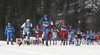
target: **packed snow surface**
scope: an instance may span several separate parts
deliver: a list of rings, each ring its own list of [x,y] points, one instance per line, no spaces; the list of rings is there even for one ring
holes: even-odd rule
[[[71,45],[64,45],[66,46],[60,45],[49,45],[49,47],[45,46],[38,45],[28,46],[19,46],[14,43],[16,45],[9,45],[11,44],[7,45],[6,46],[6,41],[0,41],[0,55],[99,55],[100,53],[100,45],[83,45],[79,46]]]

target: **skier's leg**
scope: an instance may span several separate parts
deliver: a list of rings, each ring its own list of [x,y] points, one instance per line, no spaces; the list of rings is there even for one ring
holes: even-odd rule
[[[53,46],[54,44],[54,40],[55,38],[53,33],[53,35]]]
[[[80,45],[82,41],[82,37],[80,33]]]
[[[55,41],[57,46],[57,33],[55,36]]]
[[[27,31],[23,30],[23,35],[22,40],[19,45],[19,47],[22,43],[25,37],[26,32]]]
[[[52,36],[50,31],[49,30],[48,36],[50,41],[50,46],[51,44],[51,36]]]
[[[72,38],[72,43],[74,46],[74,35]]]
[[[26,31],[24,29],[23,33],[22,42],[25,37]]]
[[[68,37],[68,44],[70,45],[71,34],[69,34]]]
[[[30,32],[27,32],[28,38],[29,40],[30,38]]]
[[[49,29],[46,29],[46,44],[48,47],[48,40],[49,38],[48,37]]]
[[[63,40],[63,31],[61,29],[61,42],[60,46],[62,44]]]
[[[66,46],[68,43],[68,39],[66,39]]]
[[[78,44],[78,36],[76,39],[76,44]]]
[[[87,45],[89,45],[89,38],[87,38]]]
[[[11,45],[13,45],[12,37],[12,33],[10,33],[10,35]]]
[[[9,43],[9,32],[7,32],[7,46]]]
[[[64,37],[64,41],[63,45],[65,45],[65,39]]]
[[[63,42],[64,40],[63,45],[65,45],[65,31],[63,31]]]
[[[37,33],[35,33],[35,39],[37,42]]]
[[[39,43],[39,33],[37,33],[37,43]]]
[[[92,38],[91,40],[91,44],[94,45],[93,40]]]
[[[28,30],[27,34],[28,36],[27,41],[27,45],[31,44],[29,42],[30,36],[30,32]]]
[[[45,31],[44,29],[42,36],[42,45],[44,45],[44,39]]]
[[[53,39],[53,46],[54,44],[54,37]]]
[[[82,44],[84,44],[84,39],[82,37],[81,42],[82,40]]]
[[[61,37],[61,44],[59,45],[62,45],[63,41],[63,37]]]

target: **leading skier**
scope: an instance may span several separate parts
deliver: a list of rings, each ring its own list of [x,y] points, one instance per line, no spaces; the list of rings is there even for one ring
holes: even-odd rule
[[[42,25],[41,27],[43,32],[42,37],[42,46],[44,43],[44,38],[46,32],[46,44],[48,47],[48,41],[49,37],[48,39],[48,34],[50,30],[50,26],[51,22],[50,18],[47,17],[47,15],[44,15],[44,19],[43,17],[41,21]]]

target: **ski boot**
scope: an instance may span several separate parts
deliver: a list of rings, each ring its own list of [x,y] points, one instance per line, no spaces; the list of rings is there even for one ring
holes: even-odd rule
[[[65,42],[62,44],[65,45]]]
[[[19,44],[20,47],[22,44],[22,40]]]
[[[11,45],[14,45],[13,42],[14,41],[11,41]]]
[[[54,42],[53,40],[53,44],[54,46]]]
[[[36,41],[36,44],[39,45],[39,43],[40,42]]]
[[[89,45],[89,43],[86,44]]]
[[[66,41],[66,45],[69,45],[67,43]]]
[[[27,45],[30,45],[29,40],[28,38],[27,41]]]
[[[9,45],[9,42],[7,42],[7,45]]]
[[[71,42],[69,42],[69,45],[71,45]]]
[[[44,44],[44,38],[42,38],[42,47]]]
[[[74,41],[72,43],[74,46]]]
[[[62,45],[62,40],[61,43],[60,45]]]
[[[57,45],[57,40],[56,43],[55,45]]]
[[[51,44],[51,39],[50,41],[50,46]]]
[[[46,46],[48,46],[48,42],[46,42]]]

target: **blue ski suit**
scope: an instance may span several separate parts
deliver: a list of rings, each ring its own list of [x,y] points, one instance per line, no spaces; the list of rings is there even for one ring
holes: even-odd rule
[[[74,40],[74,32],[77,30],[73,29],[69,29],[71,30],[71,34],[70,32],[71,36],[70,40],[71,38],[73,42]]]
[[[48,17],[46,21],[45,19],[46,18],[42,18],[41,22],[43,25],[42,29],[43,33],[42,39],[43,37],[44,39],[45,33],[46,31],[46,42],[48,42],[48,34],[50,30],[49,26],[50,26],[51,21]]]
[[[86,38],[87,42],[91,41],[90,40],[90,35],[91,34],[87,33]]]
[[[14,26],[6,26],[5,33],[6,36],[7,34],[7,42],[9,42],[9,36],[11,41],[12,41],[12,36],[14,31],[15,31],[13,27]]]

